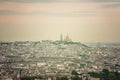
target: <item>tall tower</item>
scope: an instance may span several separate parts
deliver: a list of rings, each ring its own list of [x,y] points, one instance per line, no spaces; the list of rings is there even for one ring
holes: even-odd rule
[[[61,43],[63,40],[63,35],[61,33],[60,38]]]
[[[65,38],[65,41],[70,42],[68,41],[72,41],[71,40],[68,34],[67,34]]]
[[[67,41],[69,41],[69,35],[67,33],[66,40]]]

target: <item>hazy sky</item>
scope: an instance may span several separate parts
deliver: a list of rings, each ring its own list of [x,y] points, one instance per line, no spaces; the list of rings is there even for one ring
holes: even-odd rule
[[[8,41],[29,40],[31,41],[36,40],[34,41],[43,40],[58,40],[60,35],[60,34],[67,35],[67,34],[71,37],[73,41],[79,41],[84,42],[88,41],[97,42],[120,42],[120,0],[0,0],[0,41]]]

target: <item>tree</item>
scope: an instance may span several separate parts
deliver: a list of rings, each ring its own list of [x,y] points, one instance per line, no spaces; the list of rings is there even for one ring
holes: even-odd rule
[[[69,79],[65,76],[66,77],[57,77],[57,80],[67,80]]]
[[[120,80],[120,73],[118,73],[118,71],[115,72],[116,80]]]
[[[109,75],[109,70],[107,69],[103,69],[102,71],[103,75],[102,75],[104,80],[107,80]]]
[[[72,70],[71,74],[74,75],[78,75],[78,73],[74,70]]]
[[[87,76],[85,80],[89,80]]]
[[[76,76],[73,77],[72,80],[82,80],[82,78],[81,78],[76,75]]]
[[[109,80],[116,80],[116,77],[114,73],[112,72],[110,72],[108,78],[109,76]]]

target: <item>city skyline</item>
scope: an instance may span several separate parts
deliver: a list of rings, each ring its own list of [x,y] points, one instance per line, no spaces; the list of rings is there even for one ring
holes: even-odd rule
[[[27,1],[21,0],[0,0],[0,41],[30,41],[49,40],[59,40],[60,34],[66,35],[68,34],[73,41],[88,42],[120,42],[119,31],[120,33],[120,1],[118,0],[100,0],[102,1],[96,0],[90,0],[92,1],[86,0],[37,0],[25,0]]]

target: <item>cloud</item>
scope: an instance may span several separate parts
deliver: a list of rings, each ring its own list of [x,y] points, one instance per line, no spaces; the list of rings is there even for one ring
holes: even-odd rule
[[[58,16],[63,17],[73,17],[86,16],[93,16],[97,13],[94,11],[80,11],[66,12],[53,12],[45,11],[41,11],[27,12],[18,12],[10,10],[0,10],[0,15],[44,15],[51,16],[55,16],[60,17]]]
[[[120,3],[114,3],[112,4],[108,4],[101,6],[104,8],[115,8],[120,7]]]
[[[42,2],[120,2],[120,0],[0,0],[0,2],[18,2],[25,3],[29,3]]]
[[[6,15],[15,14],[19,14],[21,13],[9,10],[0,10],[0,15]]]
[[[91,16],[95,15],[95,12],[93,11],[80,11],[74,12],[75,11],[71,12],[34,12],[29,14],[39,14],[52,16],[56,16],[59,17],[57,16],[63,17],[61,16],[66,17],[73,17],[86,16]]]

